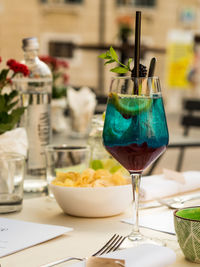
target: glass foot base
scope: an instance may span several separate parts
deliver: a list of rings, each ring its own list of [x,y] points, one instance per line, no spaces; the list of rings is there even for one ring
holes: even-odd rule
[[[25,179],[24,182],[24,192],[28,192],[37,193],[46,192],[47,190],[47,182],[45,180],[35,179]]]
[[[0,208],[0,214],[4,214],[8,213],[17,212],[22,210],[22,204],[18,205],[19,204],[11,204],[9,205],[1,205]]]
[[[166,246],[166,243],[162,240],[154,238],[147,237],[142,235],[137,235],[133,236],[127,236],[127,237],[122,244],[121,244],[119,249],[123,249],[131,247],[136,247],[145,244],[152,244],[160,246]]]

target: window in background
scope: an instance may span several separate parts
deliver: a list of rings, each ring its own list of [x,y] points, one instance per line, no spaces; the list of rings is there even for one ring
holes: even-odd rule
[[[49,55],[53,57],[66,58],[68,58],[69,59],[74,57],[74,44],[71,42],[64,42],[54,41],[50,41],[49,44]]]
[[[82,3],[84,1],[82,0],[64,0],[65,3]]]
[[[39,1],[43,4],[82,4],[84,0],[41,0]]]
[[[122,6],[134,6],[139,7],[137,6],[142,7],[155,7],[156,5],[156,0],[117,0],[117,5]]]
[[[77,45],[81,43],[81,38],[79,35],[75,34],[67,34],[54,32],[48,33],[46,32],[41,35],[40,40],[40,55],[49,55],[49,56],[58,58],[63,60],[67,60],[70,66],[70,67],[75,66],[80,66],[80,65],[82,61],[82,52],[81,50],[77,48]]]

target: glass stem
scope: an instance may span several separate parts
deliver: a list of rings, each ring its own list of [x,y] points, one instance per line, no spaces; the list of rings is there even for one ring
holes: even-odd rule
[[[141,239],[141,235],[139,229],[139,219],[138,215],[139,205],[139,195],[140,189],[141,173],[131,173],[130,172],[132,181],[133,199],[134,203],[133,208],[133,220],[135,217],[135,222],[132,231],[128,237],[132,240],[139,240]]]

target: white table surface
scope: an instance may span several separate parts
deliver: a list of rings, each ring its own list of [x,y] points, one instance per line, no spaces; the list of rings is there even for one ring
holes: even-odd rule
[[[106,218],[81,218],[69,216],[63,213],[55,201],[46,197],[41,197],[39,198],[25,199],[23,205],[23,211],[16,213],[12,213],[4,215],[0,215],[2,217],[39,223],[59,225],[75,228],[73,231],[54,239],[23,250],[8,256],[0,258],[1,267],[38,267],[43,264],[68,256],[75,256],[82,257],[89,256],[102,246],[105,242],[107,240],[115,233],[126,235],[131,231],[131,225],[120,222],[120,219],[131,217],[131,209],[120,215]],[[172,248],[177,254],[177,261],[169,267],[187,267],[196,266],[198,265],[187,261],[180,250],[175,236],[170,235],[146,229],[143,228],[141,232],[150,236],[160,238],[166,240],[168,247]],[[140,211],[145,213],[154,212],[159,212],[166,208],[155,208]],[[58,266],[66,266],[70,263],[61,264]]]

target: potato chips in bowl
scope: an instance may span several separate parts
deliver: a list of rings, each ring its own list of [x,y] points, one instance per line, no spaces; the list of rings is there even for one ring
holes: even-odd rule
[[[119,172],[112,174],[107,170],[101,169],[96,170],[89,168],[80,173],[81,172],[65,172],[57,171],[55,180],[52,181],[53,184],[62,186],[77,187],[102,187],[113,186],[129,184],[129,181]]]
[[[50,186],[53,193],[57,202],[63,211],[68,214],[71,215],[83,217],[104,217],[116,215],[121,213],[126,210],[132,201],[132,190],[130,180],[126,178],[119,172],[112,174],[107,170],[101,169],[95,170],[88,168],[81,172],[57,172],[56,177],[52,182]]]

